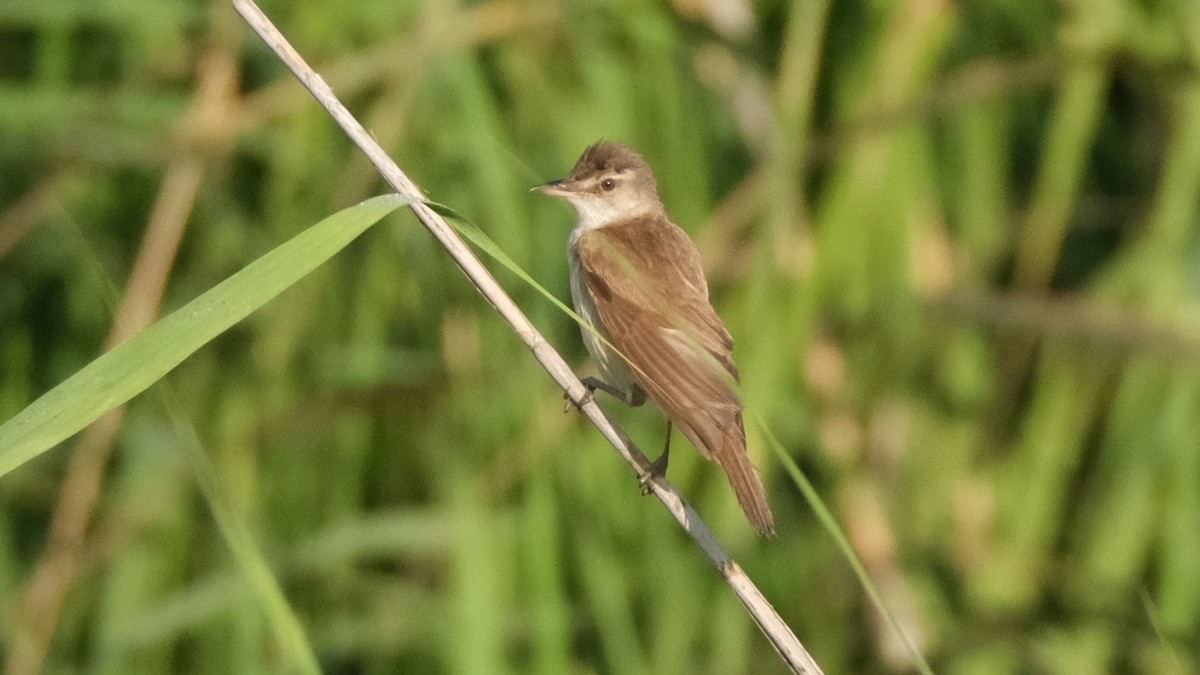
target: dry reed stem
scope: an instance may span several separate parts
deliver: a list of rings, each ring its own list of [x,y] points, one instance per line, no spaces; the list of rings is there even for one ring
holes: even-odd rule
[[[648,460],[620,429],[609,420],[565,361],[542,336],[449,224],[426,204],[419,201],[408,205],[414,214],[447,251],[458,266],[533,353],[536,359],[640,477],[645,475],[649,466]],[[823,673],[787,625],[737,563],[731,558],[699,516],[667,480],[654,477],[647,485],[716,566],[757,624],[792,671],[796,673]],[[366,155],[389,184],[403,196],[424,200],[424,194],[400,169],[340,102],[322,78],[312,70],[252,0],[233,0],[234,7]]]

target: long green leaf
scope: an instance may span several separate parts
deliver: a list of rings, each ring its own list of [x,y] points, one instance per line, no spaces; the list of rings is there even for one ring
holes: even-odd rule
[[[62,441],[155,383],[198,349],[291,286],[350,243],[366,229],[397,208],[413,200],[396,195],[382,195],[336,213],[295,236],[175,312],[101,356],[62,383],[50,390],[0,427],[0,477]]]

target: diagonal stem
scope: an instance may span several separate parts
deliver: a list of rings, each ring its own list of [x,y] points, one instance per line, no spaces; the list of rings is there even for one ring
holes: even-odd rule
[[[536,359],[626,461],[640,476],[648,470],[650,462],[588,395],[588,390],[565,361],[544,338],[447,222],[425,203],[413,202],[409,207],[420,221],[447,251],[458,266],[533,353]],[[823,672],[790,629],[742,569],[729,555],[700,517],[669,482],[662,478],[650,478],[647,485],[716,566],[750,614],[793,672],[814,674]],[[386,181],[403,196],[424,200],[423,194],[338,100],[324,80],[310,68],[252,0],[233,0],[234,7],[334,119],[355,144],[364,152]]]

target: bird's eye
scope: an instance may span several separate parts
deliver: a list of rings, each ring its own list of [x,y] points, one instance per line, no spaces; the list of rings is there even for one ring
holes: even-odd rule
[[[614,189],[615,185],[615,180],[611,179],[606,179],[601,183],[601,187],[606,191],[610,191]]]

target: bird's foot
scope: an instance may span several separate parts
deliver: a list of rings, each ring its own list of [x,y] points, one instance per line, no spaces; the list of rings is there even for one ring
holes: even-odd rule
[[[669,445],[657,459],[650,463],[649,467],[646,473],[639,477],[639,483],[643,497],[652,493],[651,482],[656,479],[665,477],[668,465],[669,453]]]
[[[572,399],[569,393],[564,392],[563,397],[564,400],[563,409],[564,414],[570,412],[573,408],[578,412],[581,408],[594,400],[594,389],[589,387],[581,397],[577,401]]]

